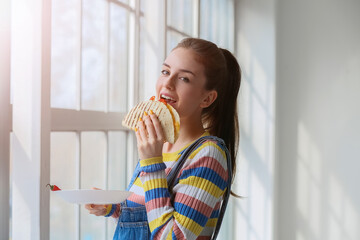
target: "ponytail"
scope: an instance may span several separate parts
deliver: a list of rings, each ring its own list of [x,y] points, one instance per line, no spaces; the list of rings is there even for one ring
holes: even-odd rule
[[[225,49],[220,49],[225,57],[226,61],[227,70],[226,75],[226,80],[224,86],[222,99],[219,103],[218,107],[222,113],[217,116],[221,116],[219,121],[224,121],[218,125],[220,125],[218,132],[219,136],[226,142],[231,156],[233,169],[233,180],[236,172],[236,159],[239,142],[239,128],[237,108],[237,98],[241,82],[241,72],[240,67],[235,57],[229,51]]]
[[[212,106],[204,112],[204,119],[208,124],[208,131],[214,135],[222,138],[225,142],[231,157],[232,165],[233,179],[235,178],[236,170],[236,160],[239,141],[239,128],[237,108],[237,98],[241,82],[241,72],[239,64],[233,55],[227,49],[220,49],[225,58],[226,64],[226,70],[223,82],[218,88],[218,96]],[[235,193],[231,192],[232,195],[238,197]]]
[[[219,48],[213,43],[202,39],[190,38],[185,38],[180,42],[176,48],[180,47],[193,50],[197,55],[197,60],[204,65],[205,69],[206,83],[205,88],[208,90],[216,90],[218,95],[215,101],[208,107],[202,110],[202,119],[205,129],[212,135],[222,138],[225,142],[231,157],[233,174],[232,179],[234,179],[236,171],[236,158],[239,141],[239,129],[237,109],[237,98],[241,82],[241,72],[240,67],[236,59],[231,52],[225,49]],[[230,193],[234,196],[238,196],[232,192]]]

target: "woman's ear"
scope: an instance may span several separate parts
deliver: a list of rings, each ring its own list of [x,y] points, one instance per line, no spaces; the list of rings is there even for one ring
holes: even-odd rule
[[[216,100],[217,96],[217,92],[216,90],[212,90],[207,92],[205,97],[201,103],[200,106],[202,108],[206,108],[208,107]]]

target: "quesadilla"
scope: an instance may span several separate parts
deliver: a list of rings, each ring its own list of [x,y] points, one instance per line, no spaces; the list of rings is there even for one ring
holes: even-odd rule
[[[163,129],[165,137],[165,141],[174,144],[177,139],[179,134],[180,124],[180,118],[177,112],[171,105],[166,103],[166,101],[162,99],[158,100],[154,100],[154,96],[150,100],[141,102],[129,111],[122,122],[122,125],[133,130],[137,127],[137,124],[140,118],[144,116],[144,112],[150,113],[150,109],[157,116]]]

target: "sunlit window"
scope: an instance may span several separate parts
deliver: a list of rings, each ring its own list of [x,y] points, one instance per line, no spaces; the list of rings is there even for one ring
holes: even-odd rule
[[[196,1],[188,0],[148,1],[144,0],[134,1],[99,0],[93,1],[53,0],[52,4],[51,93],[51,107],[66,110],[88,111],[126,113],[128,108],[136,101],[147,99],[154,94],[156,80],[159,75],[160,67],[167,53],[184,37],[201,37],[231,48],[233,33],[230,1]],[[50,180],[66,189],[89,189],[93,187],[125,190],[136,161],[136,156],[128,153],[132,143],[131,134],[126,130],[117,131],[105,126],[96,130],[75,130],[70,123],[68,128],[61,131],[53,131],[51,135],[51,167]],[[51,195],[50,204],[50,239],[112,239],[115,227],[112,219],[99,218],[89,214],[83,206],[66,203],[55,195]],[[221,28],[213,22],[220,21],[229,23],[226,28]],[[105,122],[106,115],[101,115],[98,120]],[[214,15],[220,5],[222,10]],[[127,159],[131,156],[135,159]]]
[[[104,0],[90,1],[61,1],[55,0],[52,5],[52,34],[51,103],[51,108],[72,109],[82,111],[87,110],[105,112],[126,112],[128,105],[129,89],[128,82],[134,80],[129,78],[129,62],[134,54],[134,49],[130,50],[130,17],[134,18],[135,9],[129,5],[127,1],[108,1]],[[105,189],[119,189],[124,190],[126,186],[126,167],[127,131],[112,131],[106,127],[100,131],[71,131],[73,127],[69,126],[68,131],[52,133],[51,142],[51,182],[59,185],[64,189],[90,189],[94,187]],[[51,195],[50,206],[50,236],[51,240],[60,239],[111,239],[115,228],[113,222],[107,223],[112,219],[99,218],[92,216],[81,206],[66,203],[55,195]]]

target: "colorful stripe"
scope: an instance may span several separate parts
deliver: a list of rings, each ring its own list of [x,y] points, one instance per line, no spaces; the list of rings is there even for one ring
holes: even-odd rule
[[[153,158],[145,159],[140,161],[140,166],[143,167],[156,164],[160,164],[163,163],[162,157],[155,157]]]
[[[175,153],[164,153],[164,157],[151,158],[140,161],[140,167],[141,173],[129,190],[135,193],[126,202],[132,205],[144,204],[147,210],[149,225],[152,235],[152,239],[210,239],[216,224],[219,213],[219,209],[222,197],[227,187],[228,172],[227,170],[226,155],[223,149],[214,141],[206,141],[190,155],[179,174],[179,182],[173,188],[174,196],[173,203],[171,200],[166,179],[167,174],[183,152],[183,149]]]

